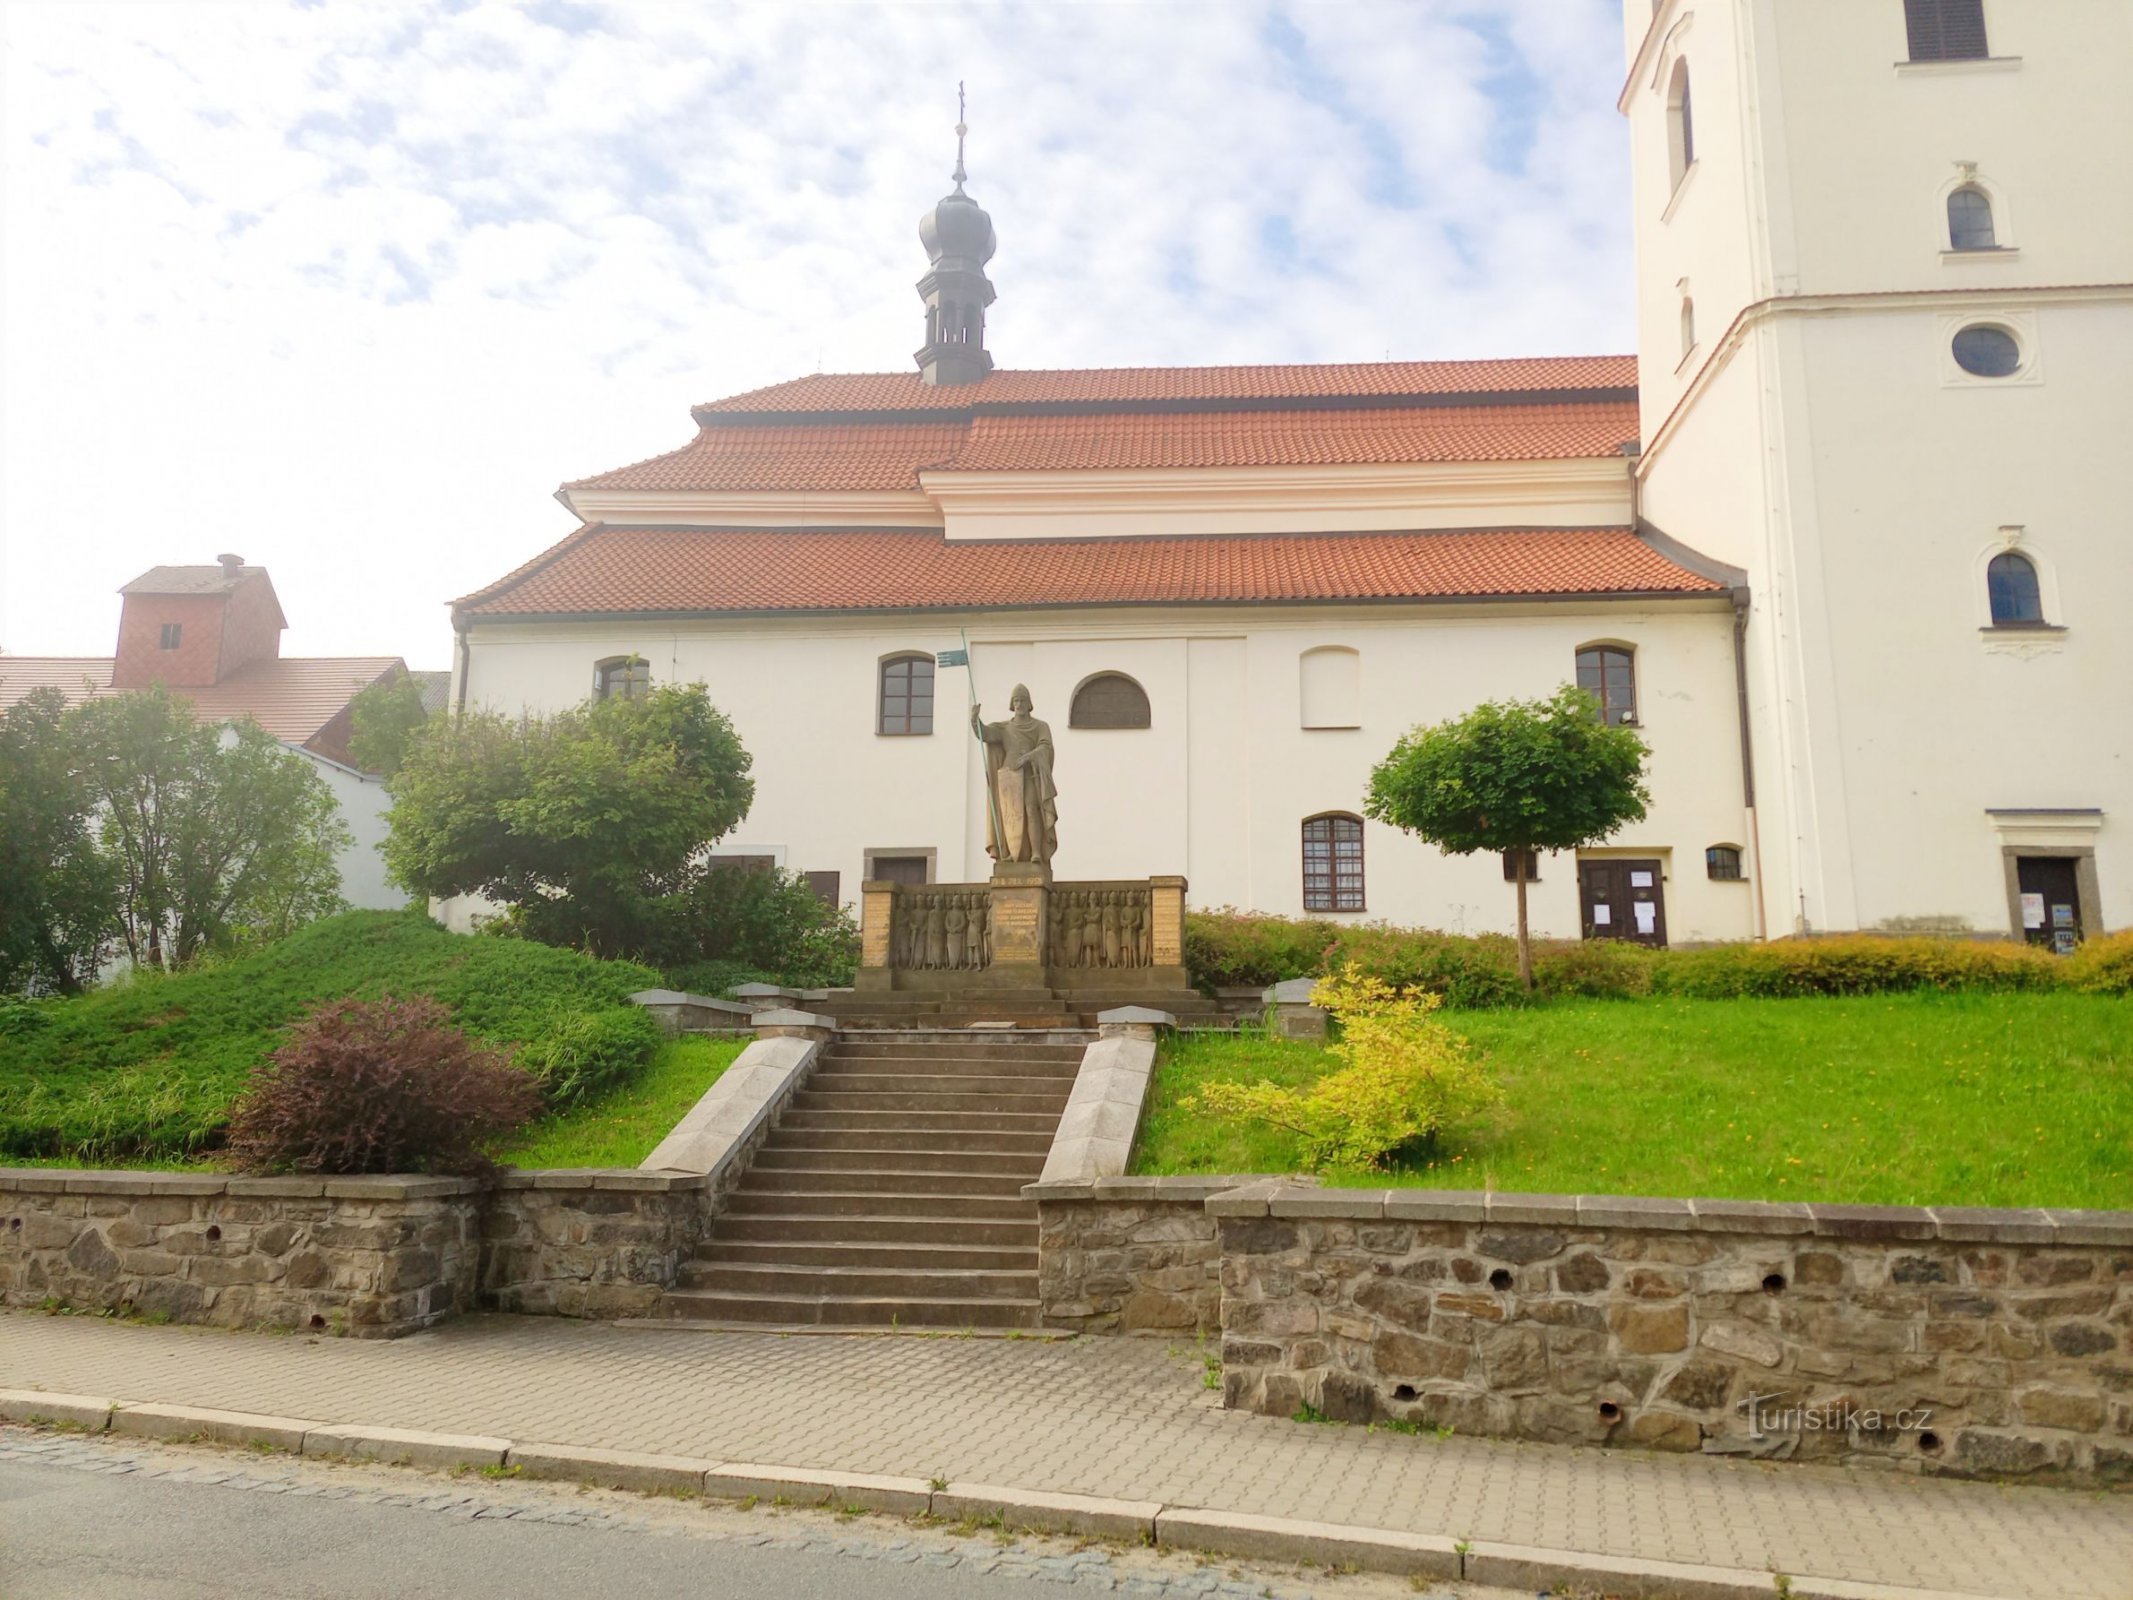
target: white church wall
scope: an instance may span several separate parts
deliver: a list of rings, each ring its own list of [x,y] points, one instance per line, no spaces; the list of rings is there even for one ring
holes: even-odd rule
[[[389,831],[387,819],[390,803],[383,779],[357,771],[301,748],[294,751],[307,759],[340,804],[340,818],[353,836],[351,843],[336,854],[343,898],[355,909],[399,909],[409,904],[409,894],[390,882],[380,848]]]
[[[1060,802],[1059,876],[1075,879],[1185,872],[1194,904],[1301,913],[1301,821],[1324,811],[1360,812],[1369,770],[1407,727],[1457,714],[1484,698],[1545,695],[1573,675],[1576,647],[1600,638],[1634,645],[1656,802],[1650,819],[1614,843],[1669,850],[1680,867],[1669,887],[1669,926],[1676,942],[1746,937],[1751,927],[1744,887],[1704,880],[1702,850],[1742,835],[1729,611],[1716,601],[1645,607],[1557,605],[1009,612],[967,618],[978,691],[989,719],[1006,715],[1008,690],[1023,681],[1055,735]],[[940,879],[984,876],[981,756],[969,732],[962,670],[939,672],[933,735],[897,738],[874,733],[877,661],[894,651],[953,648],[960,640],[948,619],[793,618],[660,625],[483,625],[473,631],[470,700],[506,711],[549,711],[583,698],[595,659],[633,651],[652,662],[654,681],[704,681],[755,757],[756,806],[735,837],[781,851],[795,870],[839,870],[843,897],[855,900],[867,849],[931,849]],[[1497,857],[1453,861],[1374,822],[1366,827],[1369,908],[1358,919],[1507,932],[1514,913]],[[1299,662],[1304,650],[1332,643],[1358,651],[1363,692],[1360,728],[1303,728]],[[1072,690],[1097,671],[1125,671],[1148,692],[1153,726],[1143,731],[1069,727]],[[1578,934],[1576,877],[1569,861],[1546,863],[1532,902],[1536,928],[1563,938]]]

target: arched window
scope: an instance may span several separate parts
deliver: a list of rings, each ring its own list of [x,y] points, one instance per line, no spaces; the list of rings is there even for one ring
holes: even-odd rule
[[[931,655],[905,654],[886,658],[880,663],[877,732],[883,735],[929,735],[933,730],[935,663]]]
[[[1075,692],[1070,703],[1069,727],[1093,729],[1148,729],[1151,725],[1151,706],[1146,692],[1135,680],[1121,673],[1103,672],[1086,679]]]
[[[649,663],[643,657],[633,655],[606,659],[595,664],[594,699],[602,701],[610,699],[638,700],[648,695],[650,687]]]
[[[1670,161],[1671,185],[1677,188],[1695,160],[1693,121],[1689,71],[1685,60],[1678,60],[1670,78],[1667,99],[1667,115]]]
[[[1359,911],[1366,910],[1362,820],[1352,814],[1330,813],[1307,819],[1302,826],[1302,850],[1305,911]]]
[[[1742,848],[1736,845],[1721,844],[1707,847],[1706,853],[1707,875],[1711,880],[1726,881],[1737,881],[1742,879]]]
[[[1582,648],[1576,652],[1577,685],[1598,701],[1603,722],[1612,725],[1635,725],[1638,720],[1633,652],[1626,647],[1595,645]]]
[[[1342,729],[1360,727],[1360,652],[1347,647],[1327,646],[1304,651],[1299,660],[1300,722],[1304,729]]]
[[[1681,304],[1680,317],[1680,353],[1684,359],[1696,346],[1696,337],[1693,299],[1684,296]]]
[[[1957,251],[1994,249],[1997,241],[1991,201],[1985,193],[1975,186],[1966,185],[1953,190],[1948,196],[1947,209],[1950,249]]]
[[[2044,625],[2039,579],[2035,565],[2024,555],[2009,550],[1992,558],[1987,567],[1987,585],[1991,619],[1994,627]]]

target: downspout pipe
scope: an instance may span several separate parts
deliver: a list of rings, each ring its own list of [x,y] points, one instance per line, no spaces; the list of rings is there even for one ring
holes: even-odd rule
[[[1733,611],[1733,662],[1736,691],[1736,710],[1745,816],[1749,833],[1754,939],[1760,942],[1768,937],[1763,885],[1745,657],[1746,631],[1751,593],[1745,585],[1736,585],[1731,592]]]
[[[456,650],[457,685],[454,710],[455,720],[462,719],[465,713],[469,688],[468,680],[471,660],[470,641],[470,625],[464,617],[455,615],[453,620]]]

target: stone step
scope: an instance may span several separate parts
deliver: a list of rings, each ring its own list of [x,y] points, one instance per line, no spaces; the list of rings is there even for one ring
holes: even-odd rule
[[[740,1182],[739,1189],[755,1192],[776,1190],[801,1191],[873,1192],[910,1195],[947,1194],[996,1198],[1020,1198],[1020,1190],[1029,1180],[1019,1176],[884,1168],[860,1169],[804,1167],[753,1166]]]
[[[831,1217],[873,1216],[877,1217],[904,1216],[947,1220],[1028,1222],[1030,1204],[1018,1198],[964,1194],[867,1192],[837,1188],[803,1191],[769,1189],[752,1191],[744,1186],[726,1196],[724,1215],[817,1215]]]
[[[1045,1155],[1050,1150],[1053,1135],[1041,1132],[958,1131],[948,1136],[929,1126],[916,1123],[902,1129],[845,1130],[810,1128],[779,1129],[766,1138],[765,1148],[801,1147],[823,1149],[889,1151],[906,1148]]]
[[[976,1060],[1015,1062],[1078,1064],[1086,1047],[1083,1042],[1041,1043],[1014,1040],[1012,1035],[989,1035],[979,1038],[874,1039],[841,1035],[825,1048],[824,1063],[863,1060],[925,1060],[942,1062]]]
[[[931,1301],[888,1298],[798,1297],[768,1299],[750,1295],[699,1291],[668,1292],[661,1309],[669,1316],[716,1322],[738,1322],[792,1326],[1002,1328],[1039,1328],[1039,1304],[1034,1298],[1022,1300]]]
[[[922,1243],[906,1241],[846,1241],[827,1243],[788,1240],[764,1241],[728,1239],[700,1250],[697,1256],[681,1264],[684,1284],[703,1287],[691,1275],[699,1266],[854,1267],[885,1271],[988,1270],[1024,1273],[1037,1271],[1037,1257],[1031,1247]]]
[[[1042,1133],[1048,1137],[1058,1129],[1060,1109],[1040,1113],[1013,1111],[962,1112],[933,1111],[925,1114],[924,1123],[936,1131]],[[912,1112],[892,1109],[869,1110],[796,1108],[786,1111],[780,1120],[779,1129],[816,1128],[850,1131],[909,1128],[913,1121]]]
[[[882,1063],[826,1063],[817,1067],[807,1080],[808,1090],[847,1093],[1033,1093],[1063,1097],[1071,1093],[1078,1069],[1070,1066],[1049,1067],[1018,1073],[1009,1065],[981,1064],[990,1071],[935,1070],[936,1063],[912,1063],[909,1070],[872,1070]]]
[[[1037,1293],[1037,1265],[1033,1253],[1023,1270],[930,1270],[740,1264],[700,1259],[692,1264],[686,1288],[764,1298],[815,1296],[833,1298],[887,1298],[955,1301],[1032,1299]]]
[[[1038,1227],[1034,1214],[1019,1222],[968,1219],[951,1216],[928,1217],[863,1215],[779,1214],[744,1215],[729,1213],[714,1222],[708,1247],[728,1240],[766,1242],[786,1241],[826,1243],[871,1242],[1037,1248]]]
[[[908,1112],[932,1114],[1009,1113],[1050,1114],[1056,1123],[1069,1095],[1064,1087],[1053,1093],[850,1092],[841,1088],[819,1089],[811,1087],[798,1090],[791,1098],[792,1110],[811,1112]]]
[[[953,1141],[936,1139],[886,1150],[825,1149],[767,1141],[754,1157],[754,1170],[765,1172],[796,1168],[824,1172],[836,1170],[963,1173],[1021,1177],[1024,1182],[1034,1182],[1047,1161],[1044,1153],[966,1151],[944,1147]]]

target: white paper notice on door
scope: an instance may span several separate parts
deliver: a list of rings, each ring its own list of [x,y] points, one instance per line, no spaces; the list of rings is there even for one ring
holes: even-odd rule
[[[1655,932],[1656,920],[1656,906],[1649,902],[1637,902],[1633,904],[1636,932],[1640,935],[1649,936]]]
[[[1595,926],[1606,926],[1611,924],[1611,908],[1604,904],[1597,904],[1592,907],[1592,921]]]
[[[2045,921],[2045,899],[2043,893],[2024,893],[2020,895],[2022,918],[2022,926],[2026,929],[2043,928]]]
[[[1631,887],[1636,888],[1649,888],[1653,886],[1653,874],[1649,871],[1633,871],[1629,874]]]

